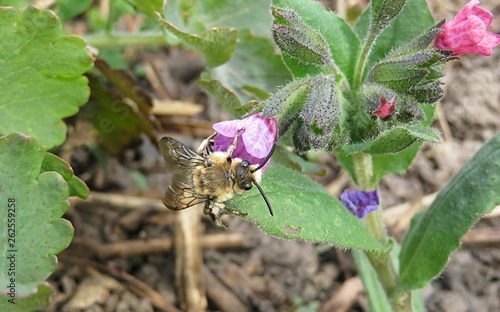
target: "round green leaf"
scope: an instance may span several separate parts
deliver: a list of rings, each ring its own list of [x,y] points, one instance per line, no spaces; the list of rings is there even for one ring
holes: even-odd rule
[[[62,175],[54,171],[42,171],[42,164],[47,153],[34,138],[15,133],[5,137],[0,137],[0,240],[0,254],[2,258],[0,262],[0,286],[2,290],[8,289],[14,278],[16,297],[27,296],[53,272],[57,263],[55,255],[67,247],[73,236],[73,229],[69,221],[60,218],[69,209],[69,187]],[[0,302],[8,299],[2,291]]]
[[[50,299],[53,291],[51,287],[47,284],[39,285],[35,292],[30,297],[16,298],[6,297],[0,296],[0,311],[18,312],[35,311],[44,311],[50,303]]]
[[[38,138],[42,144],[48,147],[59,145],[65,140],[66,127],[62,119],[75,114],[81,105],[85,103],[90,94],[86,78],[81,75],[92,67],[92,58],[86,47],[86,43],[81,38],[74,36],[62,36],[62,29],[59,18],[49,11],[41,11],[33,7],[29,7],[20,14],[14,8],[2,7],[0,11],[0,36],[1,40],[0,51],[0,110],[0,135],[15,132],[21,132]]]

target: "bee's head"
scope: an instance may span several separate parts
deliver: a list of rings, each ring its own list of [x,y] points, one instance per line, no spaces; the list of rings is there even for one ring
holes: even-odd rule
[[[244,160],[243,160],[235,165],[235,181],[238,187],[243,190],[247,190],[251,189],[253,185],[254,179],[252,171],[252,167],[248,161]]]
[[[250,190],[254,184],[258,189],[265,201],[272,217],[273,213],[269,200],[263,190],[258,183],[260,182],[261,174],[260,170],[270,158],[277,144],[274,144],[270,152],[266,157],[262,163],[257,165],[251,165],[248,161],[239,159],[239,158],[232,159],[232,164],[234,169],[235,177],[235,188],[239,188],[241,191],[240,193],[239,190],[234,190],[239,194],[243,193],[244,190]]]

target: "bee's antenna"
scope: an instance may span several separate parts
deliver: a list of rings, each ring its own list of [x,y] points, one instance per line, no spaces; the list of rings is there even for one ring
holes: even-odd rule
[[[266,203],[268,208],[271,215],[272,216],[273,216],[273,212],[271,206],[271,205],[265,193],[258,183],[254,180],[253,181],[254,185],[255,185],[263,197]],[[274,150],[274,145],[273,148]]]
[[[259,166],[251,170],[251,173],[253,173],[257,171],[263,167],[270,159],[276,147],[276,142],[275,142],[272,147],[271,151],[269,153],[266,157],[261,164],[257,165]],[[260,187],[259,188],[260,190]]]

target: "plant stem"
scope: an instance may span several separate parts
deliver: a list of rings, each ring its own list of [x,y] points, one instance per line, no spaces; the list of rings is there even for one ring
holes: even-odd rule
[[[387,253],[375,253],[367,252],[366,254],[376,272],[380,282],[390,300],[393,311],[411,311],[411,298],[410,293],[404,293],[400,294],[395,298],[391,298],[398,284],[398,276],[394,265],[390,257]],[[360,188],[365,191],[370,191],[376,188],[377,182],[373,177],[373,172],[372,155],[360,153],[353,156],[355,170],[357,178],[357,183]],[[368,230],[371,235],[383,244],[386,245],[388,242],[385,226],[383,222],[382,213],[382,209],[377,209],[366,216],[366,225]]]
[[[356,92],[361,85],[361,81],[363,77],[363,71],[371,49],[376,37],[371,28],[370,28],[368,36],[363,45],[362,50],[355,69],[353,84],[353,90]]]
[[[85,39],[88,43],[90,45],[97,48],[116,48],[132,46],[163,46],[167,45],[167,41],[165,35],[160,32],[143,32],[145,33],[123,34],[95,34],[84,36]]]

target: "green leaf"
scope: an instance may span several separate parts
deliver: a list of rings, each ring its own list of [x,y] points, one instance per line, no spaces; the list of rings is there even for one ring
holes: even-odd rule
[[[353,77],[354,69],[361,48],[359,40],[348,24],[341,18],[334,13],[326,11],[319,2],[308,0],[273,0],[274,6],[292,10],[299,14],[303,21],[314,29],[323,36],[329,44],[333,59],[337,67],[349,78]],[[288,58],[284,54],[284,59],[295,77],[301,77],[318,74],[318,67],[313,65],[298,64],[294,62],[290,63]]]
[[[422,143],[421,141],[416,141],[408,147],[396,153],[382,154],[372,154],[373,174],[373,180],[374,184],[388,174],[398,174],[406,172],[419,150]],[[339,150],[337,154],[337,158],[342,166],[349,174],[355,183],[357,183],[357,176],[354,170],[353,158],[352,154],[347,154]],[[424,112],[425,116],[425,120],[421,122],[421,127],[428,127],[430,124],[434,115],[435,105],[427,105],[420,105],[420,107]]]
[[[70,0],[57,0],[57,8],[56,13],[63,21],[67,21],[76,16],[83,13],[91,7],[93,2],[92,0],[82,0],[78,1]]]
[[[189,29],[196,30],[203,30],[215,27],[228,27],[235,28],[240,30],[245,29],[249,30],[256,36],[270,38],[271,34],[270,27],[271,23],[270,6],[270,0],[255,0],[251,1],[245,0],[197,0],[191,8],[192,14],[189,19],[188,24]],[[170,1],[167,1],[167,7],[168,5]]]
[[[156,17],[156,12],[162,12],[164,0],[132,0],[133,3],[135,7],[142,12],[143,12],[147,15],[154,18]]]
[[[234,117],[241,117],[238,110],[241,106],[241,103],[238,98],[236,94],[231,90],[225,87],[217,80],[207,80],[202,79],[195,81],[200,85],[207,90],[207,92],[215,98],[225,111],[229,113]]]
[[[423,142],[415,142],[407,148],[396,153],[384,154],[376,154],[372,155],[373,173],[373,182],[379,181],[385,176],[391,174],[401,174],[406,172],[419,150]],[[348,172],[354,183],[357,183],[357,176],[355,172],[353,160],[354,156],[339,152],[336,156],[342,167]]]
[[[9,296],[0,295],[0,311],[18,312],[35,311],[44,311],[48,307],[51,297],[53,291],[51,287],[43,284],[38,286],[35,293],[29,297],[17,298],[14,300]],[[15,302],[14,304],[10,302]]]
[[[407,0],[405,5],[398,16],[393,21],[377,38],[375,43],[370,52],[369,61],[367,64],[367,69],[371,68],[374,64],[385,57],[385,55],[408,42],[428,29],[435,24],[434,19],[425,0]],[[361,29],[357,28],[357,33],[364,33]],[[358,21],[358,24],[365,25],[362,21]],[[366,18],[366,13],[362,17]]]
[[[93,76],[89,75],[89,83],[92,89],[91,101],[86,105],[82,109],[78,115],[79,119],[92,123],[97,132],[89,134],[97,136],[97,140],[108,153],[112,155],[117,155],[126,147],[139,138],[142,132],[152,138],[151,122],[147,119],[145,114],[140,110],[135,109],[129,104],[124,96],[116,92],[106,89],[98,79]],[[140,94],[137,90],[134,94]]]
[[[341,153],[348,154],[361,153],[378,154],[397,153],[411,146],[414,142],[421,141],[436,143],[441,142],[436,129],[435,129],[416,124],[414,125],[409,125],[394,127],[384,132],[376,138],[362,143],[358,143],[342,146],[337,150]]]
[[[384,246],[372,237],[358,219],[348,212],[341,202],[327,193],[322,186],[298,173],[276,164],[271,164],[264,174],[261,185],[266,193],[273,208],[274,216],[270,216],[263,199],[256,187],[242,195],[228,202],[228,206],[249,214],[245,217],[255,222],[270,235],[291,239],[302,239],[319,242],[330,242],[344,248],[357,248],[367,250],[383,250]]]
[[[213,79],[217,79],[224,87],[233,91],[238,97],[241,103],[246,103],[252,100],[256,99],[254,94],[248,92],[247,86],[255,87],[272,93],[278,87],[291,79],[289,72],[283,63],[280,56],[275,53],[275,48],[271,40],[267,38],[263,38],[252,35],[249,31],[241,30],[238,36],[238,44],[231,59],[223,65],[213,69],[210,72]]]
[[[198,33],[214,27],[227,27],[241,30],[246,29],[250,31],[256,36],[261,37],[270,38],[271,34],[270,27],[271,23],[270,4],[270,0],[256,0],[252,1],[242,0],[196,0],[190,1],[168,0],[164,8],[164,13],[165,19],[172,23],[181,30],[190,33]]]
[[[381,284],[378,279],[376,271],[373,268],[368,258],[365,253],[359,250],[352,250],[358,273],[362,281],[365,291],[367,295],[370,308],[370,311],[377,312],[385,312],[392,311],[389,301]]]
[[[41,11],[31,6],[20,14],[13,8],[0,8],[0,37],[2,41],[0,48],[0,78],[0,134],[6,134],[14,132],[21,132],[38,138],[43,146],[52,147],[62,144],[65,139],[66,127],[62,119],[75,114],[78,110],[88,99],[89,91],[86,78],[81,75],[92,67],[92,59],[86,47],[86,43],[80,38],[75,36],[63,36],[62,28],[59,20],[51,11]]]
[[[84,199],[88,197],[90,190],[82,180],[75,176],[73,170],[67,162],[55,155],[51,153],[46,153],[41,168],[41,172],[55,171],[62,175],[68,184],[70,188],[70,196],[77,196]]]
[[[236,46],[237,40],[237,32],[235,29],[225,28],[213,28],[196,35],[190,34],[179,29],[171,23],[159,18],[160,21],[166,29],[175,35],[185,43],[192,47],[202,54],[208,66],[215,67],[227,62]]]
[[[445,267],[451,253],[457,249],[460,243],[460,239],[468,230],[482,215],[491,211],[500,201],[500,148],[500,132],[494,137],[488,141],[445,187],[440,192],[428,210],[415,216],[412,220],[410,227],[403,240],[400,256],[400,290],[404,291],[423,287]]]
[[[323,66],[333,65],[331,52],[327,42],[317,31],[304,22],[296,12],[292,10],[279,8],[272,6],[272,13],[274,17],[272,30],[275,43],[278,45],[283,53],[295,58],[299,61],[310,65]]]
[[[42,164],[48,152],[35,139],[17,133],[13,133],[6,137],[0,137],[0,219],[2,231],[0,231],[0,254],[4,256],[0,264],[0,286],[2,290],[7,290],[13,273],[7,274],[15,269],[16,297],[21,297],[31,295],[34,289],[40,284],[55,270],[57,262],[56,254],[60,252],[69,245],[73,236],[73,228],[69,221],[60,218],[69,209],[69,188],[64,178],[58,172],[52,171],[42,172]],[[4,302],[6,298],[0,295],[0,302]],[[11,265],[11,260],[7,261],[9,255],[13,258]]]
[[[406,1],[404,0],[372,0],[371,3],[371,28],[374,33],[378,33],[382,31],[392,20],[397,14],[399,14]]]
[[[14,7],[18,9],[23,9],[27,7],[28,5],[32,4],[33,1],[29,0],[1,0],[0,2],[0,6],[6,6],[4,7],[10,6]]]

